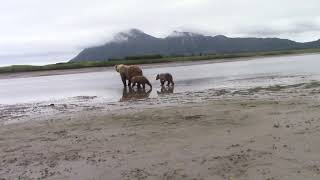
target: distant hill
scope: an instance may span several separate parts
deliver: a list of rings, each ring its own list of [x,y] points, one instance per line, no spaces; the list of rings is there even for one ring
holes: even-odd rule
[[[253,52],[287,50],[299,49],[320,48],[320,40],[306,43],[300,43],[286,39],[272,38],[230,38],[222,35],[214,36],[207,36],[199,34],[187,32],[180,32],[174,31],[172,34],[165,38],[157,38],[136,29],[129,30],[131,31],[118,33],[113,40],[101,46],[86,48],[70,61],[102,61],[112,59],[124,58],[130,56],[160,55],[167,56],[176,56],[181,55],[185,56],[192,55],[202,55],[220,53],[230,53]]]

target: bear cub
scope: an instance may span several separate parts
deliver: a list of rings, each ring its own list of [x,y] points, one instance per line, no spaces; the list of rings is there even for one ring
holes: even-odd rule
[[[135,76],[131,78],[132,87],[134,87],[136,84],[139,89],[141,84],[144,90],[145,88],[145,84],[149,85],[152,90],[152,86],[148,79],[144,76]]]
[[[171,83],[172,87],[174,84],[172,75],[169,73],[161,73],[163,74],[159,74],[156,76],[156,80],[159,80],[160,78],[161,85],[162,87],[165,83],[166,82],[167,82],[167,86],[169,86]]]

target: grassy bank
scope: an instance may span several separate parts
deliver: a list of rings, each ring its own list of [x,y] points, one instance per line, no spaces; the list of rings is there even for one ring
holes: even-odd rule
[[[234,58],[248,57],[265,56],[274,56],[295,54],[314,53],[320,53],[320,48],[316,49],[291,50],[281,51],[260,52],[248,53],[239,53],[221,54],[217,54],[198,56],[169,57],[165,57],[156,59],[134,59],[130,60],[126,59],[115,60],[103,61],[96,61],[76,62],[72,62],[52,64],[40,66],[24,65],[16,65],[4,67],[0,67],[0,73],[14,73],[18,72],[41,71],[51,70],[74,69],[95,67],[106,67],[113,66],[117,64],[148,64],[157,63],[176,62],[191,61],[212,60]]]

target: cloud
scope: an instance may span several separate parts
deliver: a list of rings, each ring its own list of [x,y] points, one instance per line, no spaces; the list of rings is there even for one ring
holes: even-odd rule
[[[314,32],[316,34],[320,32],[320,21],[316,19],[312,19],[314,20],[309,20],[299,21],[301,20],[294,21],[286,20],[275,22],[268,24],[263,24],[239,28],[238,32],[236,33],[241,34],[245,36],[249,36],[268,37],[274,37],[285,36],[289,37],[289,38],[294,36],[301,35]],[[303,41],[307,41],[310,39],[304,36],[305,40],[301,39],[299,40]],[[317,39],[320,37],[320,33],[318,37],[317,36],[313,37],[313,39]],[[296,38],[292,38],[296,40],[298,39]]]
[[[32,63],[32,58],[45,62],[63,58],[67,61],[86,47],[102,44],[110,40],[115,33],[131,28],[137,28],[157,37],[164,37],[174,30],[192,31],[209,35],[223,34],[229,36],[251,36],[266,37],[271,36],[275,37],[288,38],[299,41],[308,41],[320,39],[320,13],[318,9],[320,1],[316,0],[271,0],[267,1],[247,0],[141,0],[134,1],[130,0],[57,0],[53,1],[33,0],[23,1],[19,0],[1,1],[0,12],[0,20],[1,24],[0,33],[0,64],[9,63],[15,64]]]

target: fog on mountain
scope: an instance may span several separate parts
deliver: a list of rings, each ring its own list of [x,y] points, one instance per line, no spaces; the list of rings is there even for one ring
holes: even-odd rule
[[[222,35],[212,36],[207,36],[195,33],[187,32],[180,32],[176,31],[164,38],[157,38],[147,34],[140,30],[136,29],[132,29],[126,32],[121,32],[114,36],[113,40],[101,46],[91,47],[85,49],[70,61],[103,61],[111,59],[119,59],[131,56],[159,55],[166,56],[178,56],[201,55],[221,53],[259,52],[264,51],[287,50],[296,49],[315,48],[320,47],[320,40],[306,43],[300,43],[286,39],[272,38],[230,38]]]

